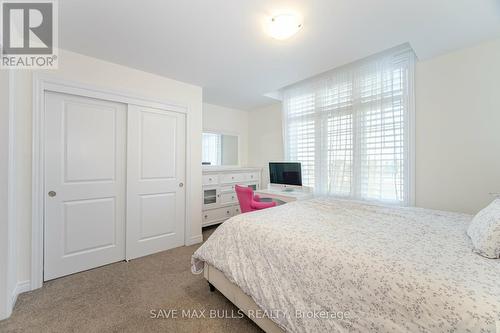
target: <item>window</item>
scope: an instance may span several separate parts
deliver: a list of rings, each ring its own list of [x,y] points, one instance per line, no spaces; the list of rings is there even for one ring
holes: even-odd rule
[[[284,130],[286,158],[291,161],[298,161],[302,163],[303,180],[304,185],[312,186],[316,193],[356,199],[379,201],[407,205],[411,203],[411,172],[413,168],[410,162],[413,90],[414,53],[409,46],[403,46],[329,72],[322,75],[286,88],[283,93]]]

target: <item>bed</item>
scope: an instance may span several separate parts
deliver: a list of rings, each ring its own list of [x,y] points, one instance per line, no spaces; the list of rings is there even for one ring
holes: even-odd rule
[[[476,332],[496,332],[496,325],[500,318],[500,260],[484,258],[473,252],[466,230],[473,216],[469,215],[416,208],[396,208],[351,201],[319,198],[311,200],[295,202],[269,209],[236,216],[223,223],[192,256],[192,269],[195,274],[205,270],[205,277],[232,301],[243,310],[256,307],[265,314],[265,318],[251,318],[267,332]]]

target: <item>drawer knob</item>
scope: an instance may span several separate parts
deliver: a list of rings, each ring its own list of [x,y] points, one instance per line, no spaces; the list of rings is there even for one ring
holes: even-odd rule
[[[207,219],[208,217],[208,215],[205,215],[204,218]]]
[[[209,178],[209,181],[212,181],[212,178]]]

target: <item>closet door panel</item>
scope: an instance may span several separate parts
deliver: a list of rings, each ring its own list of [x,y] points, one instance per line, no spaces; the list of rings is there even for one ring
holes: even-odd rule
[[[44,186],[46,194],[44,214],[44,281],[125,259],[125,216],[126,110],[127,105],[90,98],[66,94],[47,92],[45,98],[45,172]]]
[[[184,114],[165,110],[155,109],[133,105],[129,105],[128,115],[127,154],[127,248],[126,253],[127,259],[131,259],[184,245],[185,205],[185,175],[186,141],[185,134],[186,120]]]

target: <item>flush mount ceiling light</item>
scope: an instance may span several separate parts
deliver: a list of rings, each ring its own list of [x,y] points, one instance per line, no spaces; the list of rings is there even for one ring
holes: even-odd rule
[[[284,40],[292,36],[299,31],[302,27],[302,22],[300,18],[296,15],[290,14],[282,14],[271,17],[267,25],[267,32],[272,38],[280,40]]]

